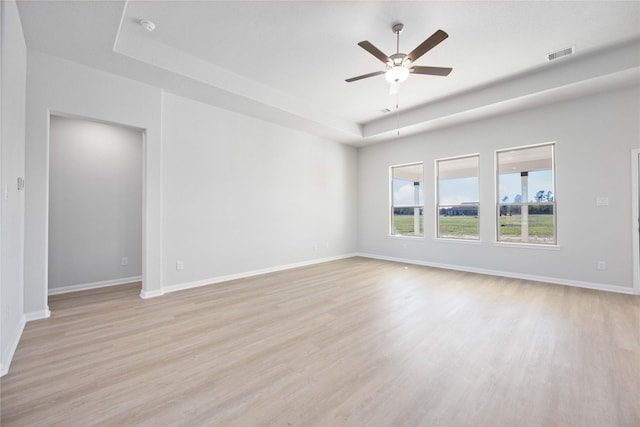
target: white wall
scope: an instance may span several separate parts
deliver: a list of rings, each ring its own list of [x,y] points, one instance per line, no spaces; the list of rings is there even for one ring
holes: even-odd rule
[[[163,275],[167,287],[205,281],[225,276],[353,253],[356,249],[357,154],[355,149],[303,133],[166,93],[163,99],[163,246],[164,250]],[[176,271],[176,260],[184,261],[184,270]]]
[[[1,192],[0,231],[1,235],[0,262],[0,373],[5,374],[25,323],[23,311],[23,247],[24,225],[24,190],[17,190],[17,177],[25,177],[25,99],[27,56],[25,43],[15,1],[1,1],[0,6],[0,44],[1,64],[0,79],[1,119],[0,123],[1,145],[0,151],[1,169]],[[7,185],[7,199],[3,196]]]
[[[144,160],[143,177],[145,192],[143,203],[143,258],[142,263],[144,296],[161,294],[161,155],[161,101],[162,93],[160,89],[52,56],[30,50],[28,54],[27,91],[26,169],[28,188],[26,195],[25,236],[25,310],[28,319],[46,317],[48,313],[47,299],[48,199],[49,151],[49,116],[56,113],[81,118],[86,118],[145,130],[143,153]]]
[[[142,133],[136,130],[83,120],[52,116],[50,122],[49,228],[48,275],[49,292],[63,288],[86,288],[107,283],[111,284],[131,282],[141,275],[142,233]],[[127,258],[127,265],[121,265],[122,256]]]
[[[628,291],[632,289],[631,175],[630,162],[631,149],[640,147],[640,87],[631,87],[613,92],[600,94],[389,142],[361,149],[359,153],[359,251],[376,256],[406,259],[421,263],[518,276],[539,277],[558,282]],[[494,160],[495,150],[556,140],[556,165],[557,237],[559,250],[495,246],[495,191]],[[480,152],[480,222],[481,244],[455,243],[435,239],[434,161],[439,158],[461,155]],[[389,204],[389,165],[425,161],[425,239],[388,238]],[[599,195],[609,197],[609,206],[596,208],[596,199]],[[607,269],[601,272],[595,268],[599,260],[606,261]]]

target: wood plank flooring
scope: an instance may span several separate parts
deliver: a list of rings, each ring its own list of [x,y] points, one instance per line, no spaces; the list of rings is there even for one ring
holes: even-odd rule
[[[28,323],[8,374],[1,381],[1,426],[175,426],[254,426],[640,426],[640,297],[359,258],[353,258],[179,292],[148,300],[139,299],[140,284],[136,284],[50,297],[52,318]]]

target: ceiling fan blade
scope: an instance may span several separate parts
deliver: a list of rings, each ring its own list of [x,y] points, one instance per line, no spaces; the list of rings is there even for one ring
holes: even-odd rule
[[[347,79],[344,81],[348,82],[351,82],[379,75],[384,74],[385,74],[385,71],[378,71],[374,72]]]
[[[366,50],[381,61],[386,64],[392,61],[391,60],[386,54],[385,54],[368,41],[363,41],[357,44],[359,45],[359,46]]]
[[[415,66],[410,68],[411,73],[417,74],[421,74],[441,76],[446,76],[450,74],[453,68],[437,67],[419,66]]]
[[[423,55],[448,37],[448,34],[442,30],[437,30],[435,33],[423,42],[411,52],[406,56],[413,62],[414,62]]]

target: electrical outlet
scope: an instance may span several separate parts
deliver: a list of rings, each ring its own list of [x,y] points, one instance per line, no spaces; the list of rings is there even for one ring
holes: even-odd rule
[[[183,270],[184,268],[184,264],[182,260],[177,260],[176,263],[176,270]]]
[[[597,264],[597,269],[600,270],[606,270],[606,262],[604,261],[598,261]]]
[[[128,257],[122,257],[121,260],[121,266],[127,266],[128,264]]]

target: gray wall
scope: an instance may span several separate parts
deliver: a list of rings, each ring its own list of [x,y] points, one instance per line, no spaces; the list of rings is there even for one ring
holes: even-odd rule
[[[107,282],[111,284],[131,282],[141,275],[142,231],[142,133],[135,130],[88,121],[52,116],[50,122],[49,226],[48,277],[49,291],[70,286],[86,287]],[[129,258],[126,266],[121,265],[122,256]]]
[[[0,77],[1,121],[0,125],[1,139],[0,159],[1,163],[1,179],[0,194],[1,206],[0,217],[1,221],[0,294],[0,362],[2,374],[6,372],[25,322],[23,306],[23,285],[24,190],[17,190],[17,177],[25,177],[25,97],[27,58],[26,47],[15,1],[1,1],[0,6],[0,41],[1,63]],[[5,184],[7,188],[7,201],[4,197]]]
[[[361,149],[359,153],[359,251],[377,256],[413,260],[417,262],[520,277],[545,278],[556,282],[623,290],[632,289],[631,194],[631,149],[640,147],[640,88],[630,87],[613,92],[604,93],[397,140]],[[494,162],[495,150],[556,140],[557,250],[541,248],[518,247],[495,244],[495,189]],[[480,226],[481,242],[477,244],[444,241],[435,239],[434,163],[435,159],[480,152]],[[388,238],[389,204],[389,165],[425,161],[425,239]],[[596,197],[609,197],[609,206],[596,207]],[[599,260],[606,261],[607,269],[601,272],[596,267]]]
[[[168,287],[242,273],[353,253],[356,249],[357,154],[354,148],[167,93],[163,98],[163,285]],[[184,261],[184,270],[176,271],[177,260]]]

